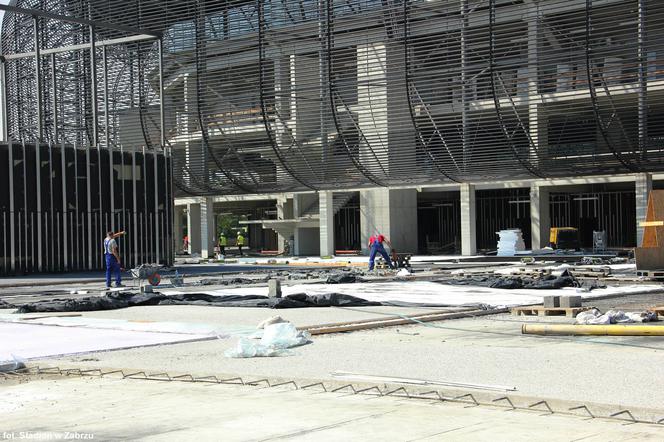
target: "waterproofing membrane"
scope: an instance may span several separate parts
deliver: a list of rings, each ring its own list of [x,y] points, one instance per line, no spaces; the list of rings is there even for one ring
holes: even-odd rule
[[[69,327],[64,327],[19,323],[0,323],[0,365],[3,361],[12,360],[12,355],[20,360],[86,353],[96,351],[104,351],[174,343],[196,341],[217,338],[206,334],[192,334],[168,333]]]
[[[259,295],[214,295],[190,293],[178,294],[169,296],[157,293],[145,294],[137,294],[126,292],[115,292],[99,297],[89,297],[74,299],[56,299],[25,304],[18,307],[17,313],[52,312],[90,311],[119,309],[133,306],[166,305],[190,305],[232,307],[263,307],[279,309],[288,308],[319,307],[342,306],[348,307],[369,306],[380,306],[380,302],[373,302],[349,295],[333,293],[319,295],[295,294],[289,295],[282,298],[271,298]]]

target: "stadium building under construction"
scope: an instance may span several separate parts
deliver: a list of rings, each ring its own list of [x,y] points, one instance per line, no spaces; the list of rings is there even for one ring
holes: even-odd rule
[[[640,239],[638,220],[643,219],[649,189],[664,186],[664,3],[653,0],[276,0],[232,1],[180,0],[15,0],[6,6],[2,29],[2,144],[0,154],[0,206],[3,270],[91,267],[106,225],[128,229],[127,247],[134,262],[169,261],[187,235],[189,251],[211,256],[221,215],[243,215],[251,249],[323,256],[366,249],[368,237],[377,230],[386,235],[400,252],[473,254],[495,248],[498,229],[521,228],[527,245],[535,249],[548,245],[549,227],[578,227],[582,245],[592,246],[593,231],[606,231],[609,247],[634,247]]]

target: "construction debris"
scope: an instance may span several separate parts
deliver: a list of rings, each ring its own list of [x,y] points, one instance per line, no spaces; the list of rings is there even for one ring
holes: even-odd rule
[[[247,338],[240,338],[236,346],[226,351],[225,356],[231,358],[274,357],[277,356],[285,356],[293,354],[286,349],[303,345],[310,341],[311,335],[306,331],[299,331],[291,322],[280,322],[267,325],[264,330],[259,344]]]
[[[656,321],[658,320],[656,313],[651,311],[635,312],[627,312],[610,310],[603,314],[599,309],[594,308],[587,311],[581,312],[576,316],[576,324],[593,325],[632,323],[642,323]]]
[[[8,354],[0,354],[0,373],[7,372],[12,372],[26,367],[24,361],[17,357],[13,354]]]
[[[268,326],[274,324],[279,323],[288,322],[280,316],[278,314],[267,319],[262,321],[257,325],[257,329],[263,329]]]

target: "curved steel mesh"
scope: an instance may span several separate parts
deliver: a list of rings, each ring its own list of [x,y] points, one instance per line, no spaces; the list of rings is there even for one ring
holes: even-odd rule
[[[17,0],[18,6],[163,32],[166,140],[173,153],[174,182],[182,194],[200,195],[418,184],[664,170],[664,95],[660,92],[664,83],[664,3],[652,0],[521,0],[262,0],[245,1],[67,0]],[[97,85],[100,126],[99,143],[125,147],[160,148],[158,53],[156,41],[122,43],[98,49]],[[83,50],[43,57],[41,73],[45,85],[42,98],[43,138],[93,145],[90,55]],[[7,61],[9,133],[16,140],[36,139],[35,58]],[[33,19],[9,13],[3,21],[2,53],[32,52]],[[85,43],[90,37],[81,25],[41,21],[41,49]],[[118,39],[130,35],[99,26],[97,40]],[[53,110],[53,93],[59,108]]]

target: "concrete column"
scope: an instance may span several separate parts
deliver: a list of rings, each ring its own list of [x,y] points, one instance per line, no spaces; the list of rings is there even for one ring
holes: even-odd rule
[[[398,252],[417,253],[417,193],[416,189],[393,189],[379,188],[360,191],[360,220],[361,246],[364,254],[368,254],[367,242],[370,236],[376,233],[380,233],[386,236]]]
[[[474,185],[466,183],[460,184],[460,198],[461,220],[461,235],[462,255],[467,256],[477,255],[476,226],[476,212],[475,189]]]
[[[549,245],[550,221],[550,194],[549,189],[533,184],[530,190],[531,233],[531,249],[536,250],[541,249]]]
[[[319,220],[320,226],[320,256],[331,256],[335,254],[335,247],[334,238],[335,234],[334,229],[334,217],[333,196],[333,192],[329,191],[321,191],[319,194],[319,212],[320,216]]]
[[[201,204],[195,203],[187,204],[188,217],[187,215],[187,230],[189,238],[189,254],[201,253]]]
[[[183,213],[182,210],[182,206],[174,206],[173,231],[173,240],[175,248],[175,252],[178,253],[182,248],[183,243],[182,224],[182,217]]]
[[[277,217],[278,220],[285,220],[285,207],[287,200],[286,198],[279,198],[276,203]],[[284,237],[282,233],[278,230],[275,230],[277,234],[277,249],[279,253],[284,253],[285,249],[284,243],[288,238]]]
[[[201,224],[200,230],[201,236],[201,258],[214,258],[214,248],[216,235],[213,198],[203,198],[200,206],[201,208],[201,216],[200,214]]]
[[[649,193],[652,189],[652,175],[645,173],[640,173],[635,176],[636,207],[636,226],[637,246],[641,246],[643,238],[644,228],[639,226],[640,222],[645,221],[647,213],[647,209]]]

